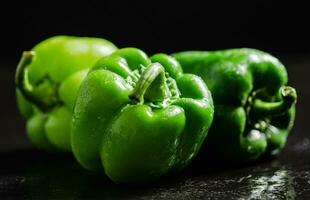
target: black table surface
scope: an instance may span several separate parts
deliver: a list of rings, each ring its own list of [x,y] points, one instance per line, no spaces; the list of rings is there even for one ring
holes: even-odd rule
[[[184,171],[176,175],[164,177],[158,181],[144,185],[115,185],[103,175],[93,174],[84,170],[79,166],[71,155],[51,155],[34,149],[28,140],[25,133],[25,125],[16,108],[14,89],[14,65],[0,70],[1,113],[0,118],[1,129],[0,134],[0,199],[118,199],[122,198],[131,199],[310,199],[310,137],[307,123],[308,119],[310,94],[310,55],[283,57],[283,61],[288,68],[290,84],[296,88],[298,93],[297,115],[295,125],[290,135],[285,149],[276,159],[254,163],[243,166],[231,166],[227,164],[221,164],[210,162],[195,162]],[[2,65],[11,65],[3,63]]]

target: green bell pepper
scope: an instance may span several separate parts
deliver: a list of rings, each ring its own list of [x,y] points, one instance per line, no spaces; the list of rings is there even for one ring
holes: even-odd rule
[[[20,111],[27,121],[27,132],[30,139],[38,148],[44,149],[50,151],[71,151],[70,132],[71,115],[76,95],[83,78],[87,75],[88,68],[92,67],[99,58],[109,55],[117,49],[112,43],[103,39],[95,38],[64,36],[56,36],[43,41],[35,46],[31,51],[25,51],[16,71],[17,103]]]
[[[200,77],[190,74],[183,74],[182,69],[178,62],[168,55],[158,53],[150,58],[142,51],[134,48],[125,48],[117,51],[111,55],[98,61],[85,78],[81,86],[77,97],[72,119],[72,147],[75,157],[84,168],[95,171],[104,171],[106,175],[116,183],[137,182],[147,182],[158,178],[168,172],[176,172],[187,166],[196,155],[207,134],[213,118],[213,102],[208,88]]]
[[[250,161],[258,158],[262,156],[269,156],[278,154],[285,145],[288,134],[293,126],[295,115],[295,105],[297,97],[296,91],[292,87],[286,86],[288,79],[287,73],[285,68],[278,59],[264,52],[257,50],[244,48],[210,52],[196,51],[180,52],[173,55],[180,63],[186,73],[192,73],[201,76],[209,87],[213,97],[215,106],[215,112],[214,121],[204,147],[204,154],[212,152],[220,158],[224,159],[240,161]]]

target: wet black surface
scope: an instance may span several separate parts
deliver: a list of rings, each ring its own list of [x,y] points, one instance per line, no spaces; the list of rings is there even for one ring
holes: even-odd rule
[[[15,105],[14,88],[13,82],[14,72],[6,70],[0,71],[0,86],[2,107],[0,117],[1,128],[0,135],[0,199],[117,199],[121,198],[132,199],[310,199],[310,134],[308,128],[308,119],[310,95],[310,56],[297,56],[284,59],[285,65],[289,66],[290,85],[296,87],[299,97],[298,101],[296,122],[285,149],[277,159],[255,163],[245,166],[232,166],[207,162],[201,163],[196,162],[184,172],[169,177],[165,177],[158,181],[147,185],[133,186],[116,185],[109,181],[104,175],[92,174],[82,169],[70,155],[52,155],[37,151],[31,145],[25,136],[24,123],[19,115]]]

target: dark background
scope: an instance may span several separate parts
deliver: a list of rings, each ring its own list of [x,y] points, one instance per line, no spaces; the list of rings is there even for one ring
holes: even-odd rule
[[[296,1],[290,1],[278,3],[269,1],[249,1],[245,2],[231,1],[180,1],[173,3],[169,1],[96,1],[88,0],[83,2],[53,1],[43,1],[39,2],[21,1],[0,2],[0,102],[2,106],[0,114],[0,199],[99,199],[103,198],[164,199],[310,199],[310,135],[308,129],[310,108],[309,104],[310,98],[310,34],[309,30],[310,14],[308,6]],[[289,84],[297,89],[298,94],[297,113],[295,125],[290,135],[285,149],[277,159],[271,161],[255,163],[249,166],[229,167],[225,165],[219,166],[213,163],[195,164],[176,176],[164,178],[154,184],[132,187],[114,185],[103,176],[90,174],[81,168],[71,156],[50,155],[34,149],[25,135],[25,123],[17,111],[15,100],[14,71],[22,51],[30,49],[36,44],[46,38],[59,34],[102,37],[111,41],[119,47],[133,46],[143,49],[149,54],[160,52],[170,53],[185,50],[213,50],[229,48],[246,47],[261,49],[278,57],[287,68],[289,75]]]
[[[17,62],[22,50],[29,49],[42,40],[48,37],[59,34],[102,37],[110,40],[120,47],[134,46],[144,49],[147,53],[166,52],[172,52],[191,49],[211,50],[236,47],[251,47],[267,51],[280,56],[288,54],[305,53],[310,51],[309,27],[310,13],[306,3],[287,1],[276,2],[263,0],[242,2],[234,1],[179,1],[175,2],[167,1],[143,1],[139,2],[133,1],[98,1],[89,0],[72,2],[42,1],[35,2],[27,1],[14,1],[0,6],[1,37],[1,59]]]

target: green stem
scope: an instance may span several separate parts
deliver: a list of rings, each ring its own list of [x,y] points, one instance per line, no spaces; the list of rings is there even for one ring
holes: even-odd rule
[[[31,63],[33,58],[35,54],[33,51],[24,51],[21,59],[18,64],[15,76],[15,82],[16,86],[21,88],[24,87],[23,84],[25,76],[26,67]],[[27,87],[31,87],[31,85],[27,85]],[[32,88],[28,88],[28,90],[32,90]]]
[[[134,102],[143,103],[144,101],[144,95],[150,86],[151,86],[155,79],[159,76],[164,76],[165,69],[164,68],[160,63],[153,63],[147,68],[145,70],[142,74],[136,86],[133,91],[129,96],[129,98],[133,100]]]
[[[35,88],[30,82],[28,76],[28,71],[27,66],[32,62],[34,55],[35,57],[35,52],[31,51],[24,51],[21,59],[17,67],[15,78],[15,82],[16,86],[21,92],[26,99],[33,104],[43,111],[45,111],[49,109],[54,106],[58,102],[57,93],[57,86],[49,81],[50,80],[44,81],[37,86],[36,84]]]
[[[256,118],[272,116],[278,116],[283,114],[289,110],[296,102],[297,98],[297,94],[295,89],[291,87],[287,86],[283,86],[280,90],[282,98],[282,100],[278,102],[266,102],[259,99],[255,99],[251,107],[250,113],[251,115],[252,116]]]

